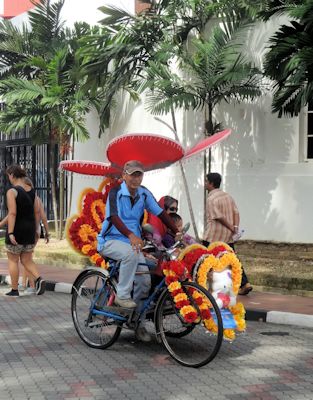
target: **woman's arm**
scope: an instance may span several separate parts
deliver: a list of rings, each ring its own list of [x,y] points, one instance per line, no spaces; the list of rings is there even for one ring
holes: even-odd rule
[[[35,242],[36,244],[38,240],[40,235],[39,235],[38,231],[40,224],[40,207],[38,199],[39,199],[37,195],[36,195],[34,203],[34,209],[35,223],[36,229],[35,238]]]
[[[49,232],[49,228],[46,214],[44,210],[43,204],[40,198],[38,196],[38,199],[40,207],[40,218],[44,226],[45,232],[45,240],[47,244],[49,241],[49,236],[50,238]]]
[[[0,222],[0,228],[5,227],[3,226],[7,225],[8,221],[8,215],[1,221]]]
[[[7,197],[8,217],[8,233],[10,241],[13,245],[17,245],[18,244],[15,239],[14,232],[16,217],[16,201],[17,191],[13,188],[12,188],[7,191]]]

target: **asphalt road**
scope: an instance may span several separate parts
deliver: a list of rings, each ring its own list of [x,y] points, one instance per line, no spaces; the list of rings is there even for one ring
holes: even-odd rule
[[[22,296],[16,299],[4,297],[7,288],[0,287],[0,399],[30,400],[89,399],[129,399],[206,400],[210,399],[219,400],[273,400],[277,399],[286,400],[313,400],[313,331],[309,329],[258,322],[249,322],[246,334],[239,337],[232,343],[224,342],[218,356],[208,365],[199,369],[191,369],[178,365],[156,341],[146,344],[135,341],[133,333],[129,331],[122,332],[120,339],[108,350],[97,350],[87,347],[78,337],[73,326],[70,313],[70,295],[51,292],[41,296]]]

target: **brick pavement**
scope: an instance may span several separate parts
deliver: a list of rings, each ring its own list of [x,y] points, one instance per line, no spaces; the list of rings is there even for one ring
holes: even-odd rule
[[[154,341],[150,344],[143,344],[135,341],[132,332],[124,331],[120,338],[110,349],[102,351],[89,348],[80,341],[73,327],[70,312],[70,296],[58,293],[47,293],[43,296],[22,296],[18,299],[3,297],[3,287],[0,291],[0,400],[51,400],[92,399],[133,400],[137,399],[198,400],[210,399],[221,400],[313,400],[313,331],[309,329],[267,324],[259,322],[249,322],[246,334],[239,337],[232,343],[224,342],[219,355],[212,363],[200,369],[185,368],[175,363],[161,346]]]

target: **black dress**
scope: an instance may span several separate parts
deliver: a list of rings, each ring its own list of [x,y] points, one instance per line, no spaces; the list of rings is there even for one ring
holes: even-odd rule
[[[13,188],[17,191],[16,202],[16,218],[15,225],[13,233],[18,244],[26,245],[35,244],[36,223],[35,218],[34,206],[35,198],[35,190],[26,191],[20,186],[14,186]],[[10,245],[12,244],[9,238],[7,230],[6,234],[5,243]]]

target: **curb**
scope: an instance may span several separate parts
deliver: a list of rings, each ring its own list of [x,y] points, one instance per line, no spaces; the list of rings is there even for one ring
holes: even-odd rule
[[[71,294],[72,292],[72,284],[68,283],[61,282],[57,282],[46,280],[46,291],[51,291],[60,293]],[[9,275],[0,275],[0,283],[10,284],[10,279]]]
[[[287,312],[273,311],[269,311],[256,309],[246,309],[246,321],[255,321],[275,324],[290,325],[307,328],[313,328],[313,315],[293,313]],[[46,281],[46,290],[55,292],[60,293],[71,294],[73,285],[69,283],[60,282]],[[10,283],[9,275],[0,275],[0,283]]]

